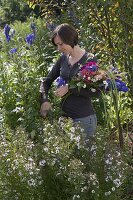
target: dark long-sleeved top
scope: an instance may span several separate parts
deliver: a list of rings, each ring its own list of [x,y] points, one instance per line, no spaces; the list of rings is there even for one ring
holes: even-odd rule
[[[82,88],[79,90],[77,86],[76,88],[70,88],[68,92],[62,99],[61,106],[63,115],[69,117],[73,118],[72,119],[85,117],[94,114],[95,112],[92,105],[91,101],[91,97],[96,96],[100,93],[98,91],[94,92],[87,88]],[[70,63],[69,64],[68,56],[66,55],[62,55],[54,65],[52,69],[49,73],[48,75],[41,84],[40,90],[41,94],[41,101],[42,103],[46,101],[48,101],[48,92],[54,80],[59,76],[63,78],[68,84],[69,86],[69,81],[78,73],[79,69],[80,66],[88,62],[89,61],[96,61],[96,60],[93,54],[90,54],[86,52],[85,53],[78,62],[76,62],[72,67]]]

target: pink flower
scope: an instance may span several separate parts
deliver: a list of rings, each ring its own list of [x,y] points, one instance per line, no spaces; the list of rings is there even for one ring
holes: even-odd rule
[[[96,74],[98,70],[98,66],[97,66],[96,62],[91,62],[91,61],[87,63],[80,68],[79,73],[80,77],[84,77],[83,78],[86,82],[91,83],[91,77],[94,77]]]

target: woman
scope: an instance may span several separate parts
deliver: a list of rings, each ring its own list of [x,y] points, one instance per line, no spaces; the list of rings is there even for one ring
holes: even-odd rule
[[[98,94],[100,92],[93,92],[89,89],[85,88],[81,88],[80,91],[76,88],[69,88],[69,83],[72,78],[78,73],[79,67],[89,61],[95,61],[94,55],[87,52],[78,45],[78,34],[74,27],[70,25],[65,23],[58,26],[56,28],[53,32],[52,38],[52,42],[62,54],[55,64],[51,70],[48,75],[41,84],[40,90],[41,94],[41,103],[42,101],[40,112],[42,116],[45,116],[47,111],[52,109],[50,103],[48,99],[48,92],[52,83],[57,77],[61,76],[65,80],[67,84],[56,89],[55,95],[61,97],[62,101],[62,115],[68,117],[72,118],[74,123],[80,122],[86,134],[87,138],[94,135],[96,129],[97,121],[96,115],[91,102],[91,97]]]

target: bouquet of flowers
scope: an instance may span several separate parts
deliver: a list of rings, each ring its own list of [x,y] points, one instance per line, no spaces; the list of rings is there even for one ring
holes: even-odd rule
[[[114,90],[115,88],[119,91],[127,92],[128,91],[128,87],[127,87],[125,82],[122,81],[122,78],[119,73],[118,75],[115,70],[115,76],[109,76],[109,74],[103,70],[99,69],[99,67],[96,62],[90,61],[84,65],[80,67],[78,72],[76,76],[69,82],[69,87],[72,88],[78,87],[79,89],[82,88],[89,88],[94,92],[98,89],[103,90],[101,89],[108,91],[112,89]],[[57,88],[66,84],[66,82],[62,77],[58,77],[56,80],[56,82]],[[113,69],[112,72],[114,71]]]
[[[96,92],[94,91],[99,87],[101,87],[103,82],[106,78],[106,73],[102,70],[99,69],[99,67],[96,62],[90,61],[88,62],[84,65],[80,67],[79,71],[76,77],[73,78],[70,83],[70,87],[74,87],[75,85],[78,86],[79,90],[80,88],[84,88],[89,87],[92,91]]]

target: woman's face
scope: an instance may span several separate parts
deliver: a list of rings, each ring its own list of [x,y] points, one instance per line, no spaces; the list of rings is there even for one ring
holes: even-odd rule
[[[54,38],[54,42],[57,47],[58,50],[63,53],[67,54],[71,54],[71,53],[73,49],[71,46],[64,43],[63,42],[59,36],[58,35]]]

